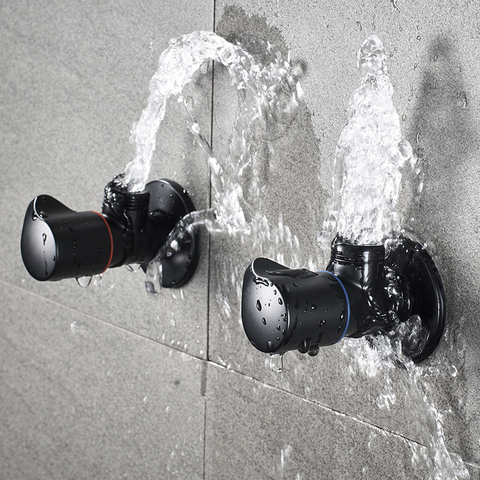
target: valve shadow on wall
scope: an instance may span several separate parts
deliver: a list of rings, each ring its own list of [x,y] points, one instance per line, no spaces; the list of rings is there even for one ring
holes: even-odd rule
[[[441,344],[437,358],[445,365],[454,365],[458,373],[453,381],[444,381],[440,388],[447,398],[441,400],[454,411],[445,417],[446,431],[457,437],[449,439],[452,445],[459,443],[457,450],[467,461],[480,462],[480,447],[477,442],[480,422],[476,413],[480,407],[478,393],[480,386],[480,336],[476,327],[480,310],[478,287],[480,283],[479,266],[471,259],[478,258],[479,249],[478,232],[480,211],[477,206],[480,192],[475,183],[469,185],[472,178],[478,178],[475,157],[478,151],[480,138],[476,130],[462,71],[464,67],[459,60],[454,40],[445,36],[438,36],[432,43],[426,54],[425,65],[412,120],[409,124],[408,135],[425,170],[425,186],[420,202],[420,208],[411,215],[415,218],[412,228],[424,239],[430,240],[436,250],[436,260],[444,278],[447,303],[446,335],[447,341]]]

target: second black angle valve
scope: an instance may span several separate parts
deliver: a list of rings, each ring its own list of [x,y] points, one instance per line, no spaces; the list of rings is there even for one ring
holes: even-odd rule
[[[421,245],[407,238],[400,238],[395,241],[387,255],[384,245],[356,245],[336,239],[332,244],[330,263],[325,270],[315,272],[304,269],[292,270],[269,259],[258,258],[251,263],[244,276],[242,300],[242,319],[245,332],[251,343],[262,352],[280,354],[290,350],[316,355],[321,347],[334,344],[346,337],[359,337],[381,333],[388,334],[395,330],[400,333],[403,352],[415,362],[420,362],[429,356],[437,346],[442,336],[445,319],[445,296],[441,278],[431,257]]]

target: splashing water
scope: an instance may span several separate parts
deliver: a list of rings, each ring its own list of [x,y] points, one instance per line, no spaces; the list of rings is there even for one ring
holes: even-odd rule
[[[151,80],[149,102],[138,123],[133,127],[132,140],[136,146],[136,156],[116,180],[131,191],[141,191],[147,181],[157,132],[164,117],[168,98],[175,95],[183,105],[191,132],[207,154],[212,172],[212,183],[217,216],[210,210],[193,212],[180,221],[147,269],[146,291],[157,294],[161,287],[161,260],[176,248],[185,233],[200,223],[212,230],[241,235],[254,251],[260,250],[280,263],[284,263],[282,252],[291,251],[293,267],[301,265],[294,252],[300,251],[299,241],[279,217],[278,225],[273,225],[246,201],[241,185],[242,176],[248,168],[255,169],[257,139],[254,133],[263,130],[267,138],[273,138],[294,119],[301,94],[301,89],[291,64],[279,58],[267,66],[258,64],[249,53],[210,32],[195,32],[173,40],[160,58],[158,71]],[[363,84],[352,94],[349,105],[349,122],[341,134],[335,157],[334,201],[329,218],[325,222],[321,238],[329,243],[338,231],[344,239],[361,244],[379,244],[402,229],[402,217],[396,212],[404,170],[411,169],[416,176],[419,172],[410,144],[402,137],[399,118],[392,103],[393,90],[386,69],[386,56],[379,38],[372,36],[365,41],[359,52],[359,67]],[[392,372],[401,366],[402,389],[413,403],[412,416],[427,433],[427,445],[411,444],[413,466],[427,466],[431,474],[430,480],[470,478],[461,458],[448,452],[445,445],[441,415],[425,394],[421,384],[422,368],[413,365],[386,336],[374,338],[373,348],[365,339],[345,340],[341,351],[349,358],[350,373],[384,378],[385,390],[375,401],[379,409],[390,410],[397,400],[392,383]],[[181,93],[198,72],[205,73],[204,64],[211,60],[222,63],[226,68],[238,93],[238,108],[227,158],[218,161]],[[238,266],[228,264],[225,269],[232,272],[228,287],[240,298]],[[221,301],[225,319],[231,318],[231,303],[226,295]],[[267,362],[275,372],[283,369],[283,356]],[[259,176],[252,175],[254,180],[249,197],[258,200],[260,191],[255,181]],[[288,451],[282,451],[280,468],[282,476]]]
[[[200,31],[171,40],[169,48],[162,53],[159,60],[159,68],[150,83],[150,94],[147,106],[137,124],[133,125],[131,141],[136,144],[136,155],[116,181],[130,191],[143,191],[149,174],[152,156],[156,145],[156,135],[165,114],[167,100],[175,95],[185,108],[191,131],[208,154],[213,174],[212,182],[217,208],[217,220],[230,233],[250,231],[244,215],[245,202],[239,180],[246,167],[255,161],[255,142],[252,137],[255,124],[262,125],[271,136],[281,126],[290,123],[296,114],[301,90],[296,78],[298,74],[289,62],[280,58],[266,66],[257,63],[249,53],[211,32]],[[219,62],[225,66],[239,94],[239,105],[228,157],[223,163],[215,159],[207,142],[181,94],[185,86],[190,83],[205,62],[212,60]]]
[[[403,227],[403,220],[397,209],[402,187],[410,190],[406,192],[408,204],[421,192],[422,174],[410,144],[401,135],[400,120],[392,101],[393,89],[388,76],[386,65],[386,57],[382,43],[376,36],[370,36],[359,49],[358,64],[362,80],[360,87],[350,97],[348,108],[349,117],[348,124],[342,131],[335,154],[335,171],[333,181],[333,204],[329,215],[324,224],[320,241],[326,250],[337,233],[344,241],[366,245],[388,243],[390,239],[399,235]],[[427,480],[449,480],[471,478],[460,456],[449,452],[446,447],[441,414],[427,396],[422,382],[426,369],[417,365],[403,355],[399,338],[407,338],[412,343],[426,339],[421,330],[422,323],[420,317],[415,316],[399,326],[390,336],[382,335],[372,338],[344,339],[341,351],[348,359],[349,371],[352,376],[363,375],[370,378],[380,378],[385,390],[374,401],[380,410],[391,410],[398,401],[395,391],[401,389],[403,398],[408,399],[407,411],[411,412],[408,417],[426,436],[425,445],[410,442],[412,453],[412,465],[417,469],[426,469],[429,473]]]
[[[441,366],[434,368],[423,367],[415,364],[409,359],[403,355],[400,344],[393,344],[387,336],[379,336],[372,339],[345,339],[341,349],[342,353],[348,358],[349,372],[353,377],[361,375],[371,378],[379,378],[385,389],[376,399],[376,403],[379,409],[389,409],[398,401],[394,390],[401,390],[403,399],[408,403],[404,408],[410,412],[408,416],[412,424],[425,435],[424,445],[419,443],[409,442],[412,453],[412,463],[413,467],[428,471],[428,476],[424,480],[454,480],[469,479],[470,475],[463,461],[459,455],[448,451],[445,441],[442,419],[442,415],[426,395],[422,380],[426,375],[433,375],[437,378],[448,370]],[[392,380],[394,373],[395,374],[395,389]]]
[[[186,215],[181,219],[170,233],[165,242],[153,260],[148,265],[146,271],[146,276],[145,285],[147,293],[156,294],[160,293],[162,286],[162,262],[165,258],[169,257],[179,250],[183,242],[187,237],[188,233],[193,234],[193,230],[201,225],[208,226],[210,231],[215,231],[215,222],[216,218],[213,209],[205,209],[207,210],[195,211]]]
[[[283,354],[270,354],[269,361],[269,366],[272,371],[277,373],[281,373],[283,370],[283,361],[284,357]]]
[[[399,233],[402,227],[402,220],[397,211],[397,207],[402,179],[402,170],[408,167],[414,171],[417,162],[410,144],[402,136],[399,116],[394,107],[392,99],[393,90],[387,72],[385,51],[381,42],[376,36],[371,36],[361,46],[358,56],[358,65],[362,80],[360,87],[351,95],[348,106],[348,124],[343,130],[337,145],[335,156],[335,172],[333,182],[333,206],[329,217],[325,223],[323,236],[327,242],[338,233],[344,240],[359,244],[380,244],[388,237],[392,237]]]
[[[146,285],[147,292],[157,294],[161,285],[161,259],[181,241],[185,228],[193,228],[197,225],[206,225],[210,231],[223,231],[230,235],[239,234],[249,236],[253,247],[262,247],[266,239],[275,238],[277,244],[285,240],[293,252],[299,250],[298,240],[283,223],[280,217],[278,226],[271,226],[265,216],[258,213],[260,198],[256,160],[258,142],[281,136],[296,117],[302,91],[297,79],[304,73],[300,64],[294,64],[280,55],[272,55],[273,60],[267,65],[260,64],[246,51],[211,32],[200,31],[171,40],[170,45],[160,56],[158,69],[150,83],[150,94],[147,106],[138,122],[133,126],[131,140],[136,146],[136,156],[127,166],[124,172],[116,177],[115,181],[130,191],[142,191],[147,180],[156,143],[156,134],[164,117],[167,100],[174,95],[183,106],[190,130],[209,158],[216,211],[208,210],[197,212],[180,221],[170,235],[165,245],[148,267]],[[214,60],[224,65],[238,94],[238,105],[227,157],[222,162],[217,159],[182,95],[183,90],[197,75],[206,73],[205,63]],[[252,180],[249,193],[250,203],[246,201],[241,184],[242,178],[249,169]],[[281,252],[283,248],[277,248],[275,253]]]

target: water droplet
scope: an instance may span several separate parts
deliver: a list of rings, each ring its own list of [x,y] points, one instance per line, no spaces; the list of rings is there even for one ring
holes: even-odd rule
[[[308,355],[310,356],[314,356],[318,355],[319,351],[319,346],[317,345],[313,346],[308,350]]]
[[[146,282],[145,280],[145,288],[147,293],[149,294],[156,295],[158,292],[156,290],[153,282],[147,280]]]
[[[305,354],[309,349],[310,343],[310,339],[306,339],[304,340],[298,344],[298,348],[297,348],[299,352]]]
[[[262,318],[262,322],[265,326],[267,323],[266,318]]]
[[[262,310],[262,306],[260,300],[257,300],[256,305],[257,310],[260,311]]]
[[[459,107],[464,109],[467,108],[467,103],[468,105],[466,93],[463,91],[461,91],[458,95],[458,105]]]
[[[270,354],[270,369],[275,372],[277,373],[281,373],[282,372],[284,367],[283,354]]]
[[[76,334],[85,335],[88,333],[88,327],[86,323],[82,322],[75,321],[71,323],[71,329],[72,333]]]
[[[278,298],[278,301],[279,305],[283,305],[283,301],[282,298]]]
[[[92,280],[92,276],[85,276],[83,277],[77,277],[76,280],[78,285],[83,288],[87,288],[90,284]]]
[[[316,304],[312,304],[311,307],[312,310],[314,310],[318,307],[317,306]]]
[[[268,280],[260,277],[256,277],[254,280],[254,283],[258,285],[263,285],[268,287],[269,285],[269,284]]]
[[[135,273],[139,271],[141,267],[139,266],[141,265],[132,265],[128,264],[130,265],[125,265],[125,268],[131,273]]]

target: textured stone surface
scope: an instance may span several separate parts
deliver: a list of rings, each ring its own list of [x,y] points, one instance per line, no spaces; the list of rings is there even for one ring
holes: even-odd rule
[[[260,42],[266,37],[283,51],[289,49],[292,60],[301,60],[307,69],[301,83],[305,96],[299,115],[283,138],[276,138],[260,151],[257,160],[264,167],[262,200],[270,225],[276,226],[281,211],[283,224],[298,238],[300,251],[296,251],[286,239],[275,239],[257,245],[256,249],[238,239],[212,238],[212,256],[216,266],[212,271],[213,303],[210,324],[210,359],[248,375],[345,413],[425,443],[429,442],[421,412],[432,404],[442,413],[447,445],[471,462],[479,462],[478,430],[476,426],[479,378],[477,373],[479,336],[474,326],[479,309],[477,295],[473,294],[479,283],[477,258],[478,246],[478,158],[479,88],[474,79],[478,72],[478,63],[471,60],[479,40],[476,19],[478,8],[467,2],[458,2],[451,8],[439,3],[427,9],[398,2],[376,1],[345,5],[298,2],[279,5],[269,2],[252,3],[239,1],[233,5],[226,2],[217,5],[217,31],[229,38],[243,40],[246,46]],[[292,267],[324,267],[325,257],[318,249],[316,239],[331,192],[331,180],[335,146],[346,120],[346,102],[359,83],[355,54],[363,40],[374,32],[384,43],[388,57],[388,68],[394,88],[394,102],[401,119],[402,131],[422,161],[425,174],[423,197],[418,209],[407,216],[407,233],[427,244],[444,277],[448,306],[447,333],[436,354],[427,362],[417,389],[402,370],[380,371],[373,375],[360,374],[355,357],[366,350],[357,350],[354,343],[325,349],[314,359],[292,353],[286,354],[284,372],[280,375],[270,371],[266,357],[253,350],[246,338],[240,340],[243,330],[240,319],[239,288],[245,268],[256,256],[265,255]],[[214,118],[227,118],[224,112],[229,86],[222,82],[222,70],[216,70]],[[228,141],[229,131],[221,121],[214,123],[214,144],[219,148]],[[420,408],[414,395],[427,392],[427,401]],[[383,401],[390,394],[395,401],[384,406]]]
[[[158,58],[171,38],[199,29],[210,29],[212,25],[212,5],[207,3],[192,9],[189,1],[176,3],[175,9],[164,3],[140,7],[134,3],[101,5],[90,2],[68,7],[61,2],[35,3],[21,2],[2,6],[2,75],[0,113],[6,121],[2,123],[2,150],[3,184],[0,202],[2,217],[1,239],[4,262],[1,277],[17,285],[135,332],[200,356],[206,356],[206,325],[208,274],[208,240],[204,234],[199,269],[188,290],[165,292],[161,298],[148,298],[145,292],[143,275],[130,275],[123,268],[108,270],[101,287],[83,290],[72,280],[47,285],[33,281],[24,269],[19,252],[19,239],[26,207],[37,194],[49,194],[76,211],[101,210],[104,186],[133,159],[134,149],[129,140],[131,125],[138,120],[147,103],[149,81],[157,69]],[[209,202],[208,169],[205,154],[194,142],[181,108],[177,101],[170,101],[157,140],[157,148],[153,158],[150,179],[171,178],[188,189],[197,208],[206,208]],[[186,100],[197,105],[198,121],[208,137],[210,128],[210,99],[211,81],[207,75],[192,83],[185,91]]]
[[[426,472],[422,468],[415,470],[412,466],[412,451],[408,441],[323,407],[224,368],[209,367],[207,389],[206,478],[211,479],[236,477],[254,479],[275,479],[284,478],[303,479],[314,478],[331,479],[344,478],[387,479],[416,479],[425,478]]]
[[[114,326],[1,282],[0,286],[3,302],[0,341],[2,360],[0,371],[0,414],[2,421],[0,432],[1,479],[38,478],[185,478],[203,478],[204,370],[201,361]],[[21,316],[17,311],[21,304]]]

